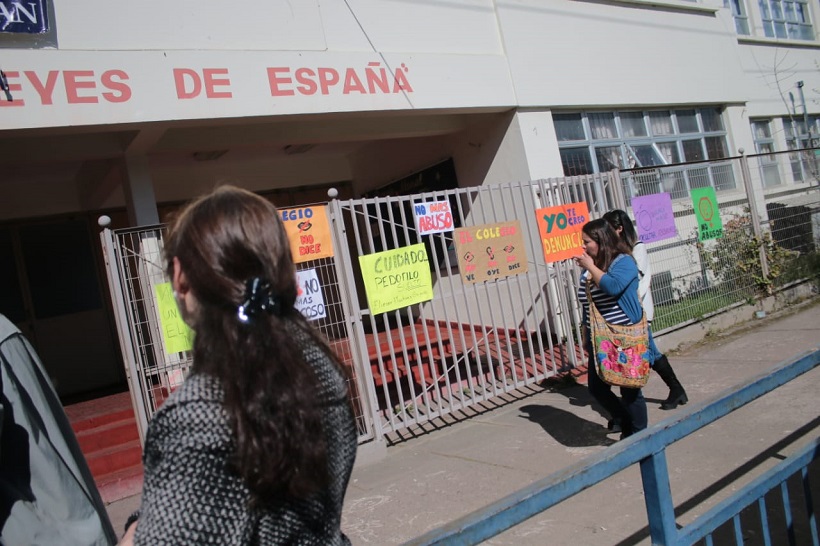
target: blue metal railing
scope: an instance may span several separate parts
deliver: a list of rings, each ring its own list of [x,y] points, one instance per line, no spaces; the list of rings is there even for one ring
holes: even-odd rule
[[[728,389],[709,402],[697,405],[609,447],[598,454],[538,481],[485,507],[408,542],[405,546],[478,544],[538,514],[636,463],[640,464],[650,533],[652,544],[666,546],[689,545],[704,539],[707,545],[713,544],[712,533],[726,522],[733,521],[736,544],[742,544],[740,513],[754,503],[758,503],[765,544],[771,544],[764,496],[780,485],[788,530],[793,534],[791,510],[785,480],[800,472],[802,477],[809,531],[814,546],[820,545],[807,469],[809,464],[820,456],[820,438],[816,438],[798,451],[681,529],[676,524],[665,453],[666,447],[820,365],[820,347],[791,360],[753,378],[738,388]],[[790,543],[794,544],[794,536],[789,536]]]

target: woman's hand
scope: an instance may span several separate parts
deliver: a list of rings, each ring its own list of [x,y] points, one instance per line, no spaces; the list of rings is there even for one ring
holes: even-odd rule
[[[585,269],[590,270],[594,267],[594,260],[584,251],[581,255],[573,258],[576,264]]]
[[[119,543],[118,542],[118,546],[133,546],[134,542],[133,542],[137,525],[137,521],[134,521],[129,527]]]
[[[596,285],[600,285],[601,279],[605,273],[595,265],[593,258],[591,257],[584,251],[581,255],[573,258],[576,264],[588,271],[593,281]]]

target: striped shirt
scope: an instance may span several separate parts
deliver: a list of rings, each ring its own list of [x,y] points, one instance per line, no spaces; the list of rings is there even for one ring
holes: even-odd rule
[[[633,323],[620,307],[617,302],[617,298],[606,294],[593,282],[590,285],[590,294],[599,312],[608,323],[618,325],[628,325]],[[589,313],[586,286],[590,278],[590,274],[587,270],[582,277],[578,293],[578,298],[583,308],[585,319],[584,325],[589,327]]]

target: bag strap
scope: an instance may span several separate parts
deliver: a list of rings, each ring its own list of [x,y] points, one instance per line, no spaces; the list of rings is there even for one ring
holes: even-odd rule
[[[590,273],[586,277],[586,286],[585,284],[587,299],[589,303],[589,317],[590,329],[592,329],[593,320],[593,311],[596,319],[601,318],[599,319],[603,320],[603,318],[596,306],[594,300],[592,299],[590,287],[590,282],[592,282],[592,277]]]
[[[591,334],[593,329],[593,324],[599,320],[602,322],[609,324],[597,308],[591,296],[589,284],[591,281],[591,275],[586,278],[586,287],[587,299],[589,303],[589,322]],[[640,320],[631,326],[648,325],[646,314],[641,304],[642,316]]]

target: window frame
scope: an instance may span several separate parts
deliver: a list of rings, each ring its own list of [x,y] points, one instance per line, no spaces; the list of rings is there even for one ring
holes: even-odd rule
[[[723,108],[703,105],[636,110],[632,109],[553,111],[553,115],[579,116],[584,133],[584,140],[558,140],[565,177],[602,172],[598,154],[599,148],[616,148],[620,151],[619,168],[624,170],[645,168],[650,169],[695,161],[707,161],[713,163],[722,159],[729,159],[731,155]],[[713,176],[711,166],[681,169],[682,184],[674,191],[673,200],[688,196],[689,188],[703,183],[703,175],[707,174],[710,185],[718,191],[737,190],[737,181],[731,180],[729,184],[717,182]],[[594,139],[592,129],[595,124],[590,121],[593,117],[604,119],[611,115],[614,119],[618,138]],[[655,135],[652,126],[652,114],[669,115],[672,133]],[[646,135],[624,137],[623,114],[628,114],[630,121],[625,124],[629,126],[641,118]],[[721,138],[725,157],[709,159],[706,141],[712,138]],[[684,151],[684,141],[698,141],[702,158],[697,160],[687,160]],[[660,164],[644,165],[634,147],[652,147],[652,154]],[[705,130],[704,116],[711,116],[710,109],[716,113],[719,130]],[[571,166],[564,156],[568,153],[585,154],[585,159]],[[669,161],[663,149],[674,150],[673,157],[677,156],[679,162],[673,163]],[[694,132],[681,132],[680,125],[685,115],[687,129],[698,129]],[[688,171],[699,180],[690,184]],[[689,118],[690,112],[695,114]]]
[[[813,22],[811,18],[811,8],[809,0],[757,0],[764,34],[767,38],[815,41],[816,37]],[[802,13],[803,21],[797,21],[797,13]],[[794,14],[793,20],[789,20],[789,13]],[[802,8],[797,9],[798,5]]]

